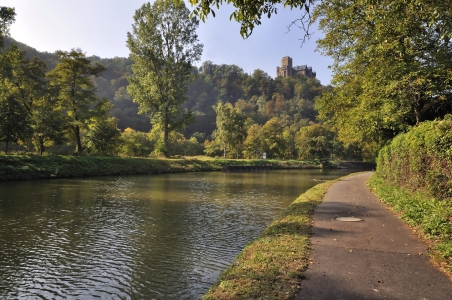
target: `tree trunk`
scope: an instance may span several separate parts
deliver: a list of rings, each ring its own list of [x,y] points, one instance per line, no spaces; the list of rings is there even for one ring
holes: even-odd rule
[[[422,122],[422,118],[421,113],[417,107],[416,106],[414,110],[415,110],[416,126],[417,126]]]
[[[164,122],[163,130],[164,136],[164,149],[163,153],[166,158],[170,157],[169,156],[168,147],[168,137],[169,135],[168,130],[169,124],[168,115],[167,111],[165,111]]]
[[[81,143],[80,132],[80,128],[77,124],[73,129],[76,137],[77,143],[77,151],[79,155],[82,155],[83,153],[82,145]]]
[[[44,146],[44,142],[42,138],[39,138],[40,154],[41,155],[43,155],[44,149],[45,151]]]
[[[7,139],[6,141],[5,152],[6,156],[8,153],[8,143],[9,143]]]

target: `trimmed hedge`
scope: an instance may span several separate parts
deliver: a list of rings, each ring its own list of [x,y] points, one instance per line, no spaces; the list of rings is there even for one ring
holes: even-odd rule
[[[399,135],[393,140],[391,144],[381,149],[377,161],[377,165],[376,176],[390,183],[395,184],[413,192],[418,191],[424,192],[439,200],[448,199],[452,197],[452,115],[446,115],[443,120],[427,121],[405,133]]]

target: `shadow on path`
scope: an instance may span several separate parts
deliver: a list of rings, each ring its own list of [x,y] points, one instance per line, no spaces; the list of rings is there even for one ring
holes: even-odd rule
[[[317,207],[314,217],[313,236],[311,237],[312,249],[309,268],[305,273],[300,292],[295,299],[371,299],[420,299],[437,300],[452,299],[452,283],[449,278],[434,267],[429,260],[427,245],[414,236],[411,230],[396,217],[367,187],[366,182],[372,173],[368,172],[356,175],[335,183],[328,191],[322,204]],[[361,218],[362,222],[340,222],[334,218],[351,216]]]

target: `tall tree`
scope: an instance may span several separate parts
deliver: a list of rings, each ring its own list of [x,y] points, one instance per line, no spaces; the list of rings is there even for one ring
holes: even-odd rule
[[[86,127],[86,123],[91,116],[91,106],[101,101],[96,95],[96,90],[91,77],[100,75],[106,68],[102,65],[98,63],[92,65],[83,52],[79,49],[74,49],[69,52],[61,51],[56,52],[59,62],[55,68],[47,74],[50,80],[50,87],[56,90],[61,105],[70,119],[70,127],[77,141],[77,150],[78,154],[83,154],[83,150],[81,138],[81,129]]]
[[[0,6],[0,47],[3,47],[3,37],[9,35],[9,28],[11,25],[15,20],[15,9],[10,7]]]
[[[149,113],[151,117],[151,123],[162,125],[164,146],[163,154],[168,157],[168,135],[170,131],[183,127],[193,119],[191,112],[181,112],[181,106],[186,100],[187,84],[193,79],[192,68],[193,63],[199,60],[202,53],[203,45],[199,43],[196,32],[199,22],[196,18],[190,18],[190,13],[182,0],[157,0],[152,5],[148,2],[135,12],[132,33],[128,33],[127,44],[131,52],[130,56],[134,63],[132,67],[133,75],[129,77],[129,83],[128,90],[134,101],[139,103],[141,113]]]

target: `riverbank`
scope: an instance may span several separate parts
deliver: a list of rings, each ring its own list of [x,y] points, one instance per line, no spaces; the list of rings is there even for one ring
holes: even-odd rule
[[[321,203],[325,193],[332,184],[344,178],[344,177],[319,184],[302,194],[267,227],[260,236],[245,248],[237,257],[231,266],[223,272],[218,280],[203,298],[203,300],[224,299],[292,299],[300,289],[303,274],[309,263],[309,239],[311,231],[312,217],[316,206]]]
[[[0,181],[15,180],[60,178],[124,175],[154,174],[163,173],[205,171],[220,171],[223,167],[228,165],[257,166],[272,164],[274,169],[295,169],[322,168],[321,162],[311,161],[301,161],[291,160],[287,161],[271,160],[240,160],[218,159],[203,157],[197,157],[170,159],[158,158],[135,158],[100,156],[70,156],[50,155],[46,156],[30,155],[0,155]]]

